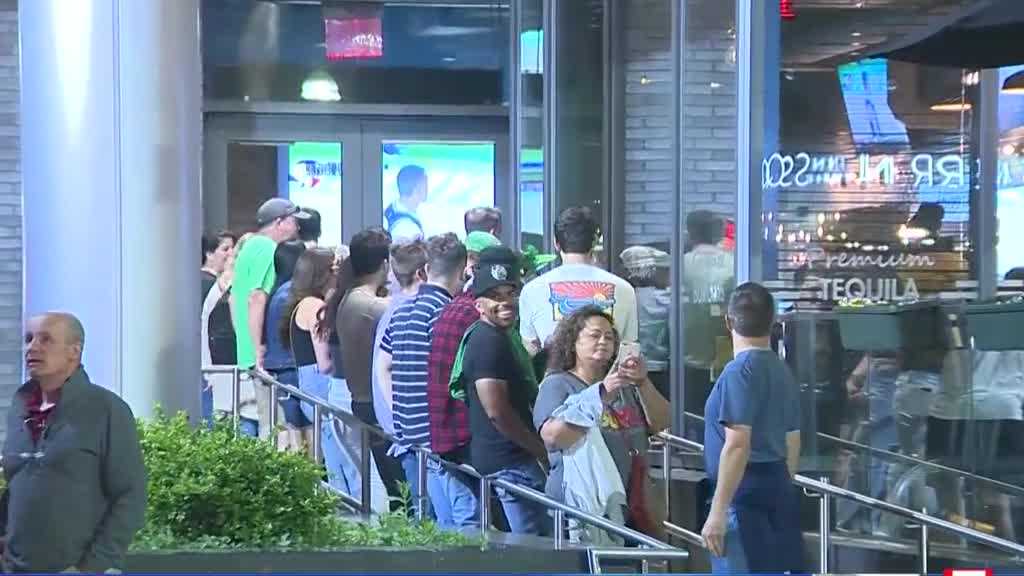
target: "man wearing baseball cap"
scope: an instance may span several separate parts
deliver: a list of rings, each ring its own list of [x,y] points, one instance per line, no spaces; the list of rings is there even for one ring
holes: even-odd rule
[[[273,198],[263,203],[257,211],[256,220],[258,231],[244,245],[235,260],[234,278],[231,290],[231,307],[236,339],[237,365],[243,369],[262,368],[265,349],[263,342],[265,314],[268,298],[275,284],[274,254],[278,243],[296,239],[299,228],[299,220],[307,220],[310,215],[286,198]],[[259,413],[258,429],[259,437],[269,437],[269,411],[272,405],[268,389],[262,386],[255,388]]]
[[[470,451],[472,463],[478,472],[543,492],[546,479],[547,455],[543,442],[532,425],[532,405],[536,397],[537,387],[529,356],[518,336],[516,325],[518,318],[518,297],[521,286],[519,259],[513,251],[504,246],[492,246],[481,251],[477,265],[472,290],[480,319],[466,335],[460,373],[469,409],[471,437]],[[542,535],[550,534],[551,523],[544,508],[499,488],[497,492],[512,532]]]

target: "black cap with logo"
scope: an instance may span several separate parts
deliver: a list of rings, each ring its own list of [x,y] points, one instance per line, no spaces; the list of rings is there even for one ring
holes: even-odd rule
[[[473,280],[472,287],[473,295],[477,297],[483,296],[494,288],[505,285],[519,287],[521,282],[520,275],[520,262],[515,252],[504,246],[492,246],[481,251]]]

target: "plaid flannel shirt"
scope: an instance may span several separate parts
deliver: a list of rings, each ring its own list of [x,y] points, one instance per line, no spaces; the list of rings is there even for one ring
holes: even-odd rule
[[[453,365],[461,341],[468,328],[481,317],[474,305],[475,299],[470,293],[462,293],[444,308],[433,327],[430,352],[428,358],[428,406],[432,450],[439,454],[446,454],[469,444],[470,434],[468,408],[465,403],[450,397],[449,382]]]

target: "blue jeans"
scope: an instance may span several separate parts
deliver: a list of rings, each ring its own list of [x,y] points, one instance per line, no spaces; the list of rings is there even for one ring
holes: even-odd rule
[[[411,450],[398,457],[399,460],[405,474],[407,483],[409,487],[412,500],[410,503],[410,512],[415,513],[420,501],[420,491],[417,458],[417,454]],[[434,519],[434,511],[429,498],[426,501],[425,519]],[[429,467],[428,469],[428,486],[429,484]]]
[[[322,414],[320,423],[321,429],[321,448],[328,477],[328,484],[336,490],[358,499],[361,493],[361,484],[359,480],[359,471],[351,450],[347,449],[337,436],[333,418]],[[300,390],[308,394],[332,402],[332,380],[329,375],[321,374],[315,364],[298,367]],[[314,423],[314,410],[311,404],[302,401],[301,408],[304,414],[310,421]],[[341,394],[340,390],[334,394]]]
[[[543,506],[535,502],[523,499],[505,490],[499,486],[495,486],[495,490],[504,510],[511,532],[517,534],[530,534],[542,536],[549,536],[553,529],[552,520]],[[498,479],[543,493],[545,489],[546,477],[539,464],[533,461],[526,461],[513,465],[494,473],[492,477]]]
[[[784,462],[749,463],[728,511],[725,541],[725,557],[711,557],[712,573],[719,574],[781,573],[788,572],[795,574],[805,572],[804,551],[799,515],[799,493],[792,483]]]
[[[427,464],[427,489],[435,514],[438,526],[443,529],[467,532],[478,530],[480,526],[477,495],[478,489],[472,479],[460,472],[448,469],[431,459]]]
[[[259,434],[259,424],[257,420],[255,420],[243,417],[239,417],[239,432],[244,436],[258,438]]]
[[[214,420],[214,413],[213,390],[208,381],[202,377],[201,390],[201,411],[200,416],[203,422],[205,422],[207,427],[213,428]]]

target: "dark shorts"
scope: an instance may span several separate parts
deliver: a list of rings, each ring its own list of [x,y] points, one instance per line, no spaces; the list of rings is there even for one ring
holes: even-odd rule
[[[298,428],[304,428],[310,426],[311,422],[307,419],[301,409],[299,399],[284,391],[279,391],[277,400],[282,412],[285,422],[289,427]],[[287,369],[283,370],[270,370],[269,373],[277,380],[283,384],[298,387],[298,372],[294,369]]]
[[[1024,471],[1019,455],[1024,449],[1024,420],[951,420],[929,417],[927,424],[927,458],[944,465],[995,479],[1003,479],[1009,476],[1020,476]]]

